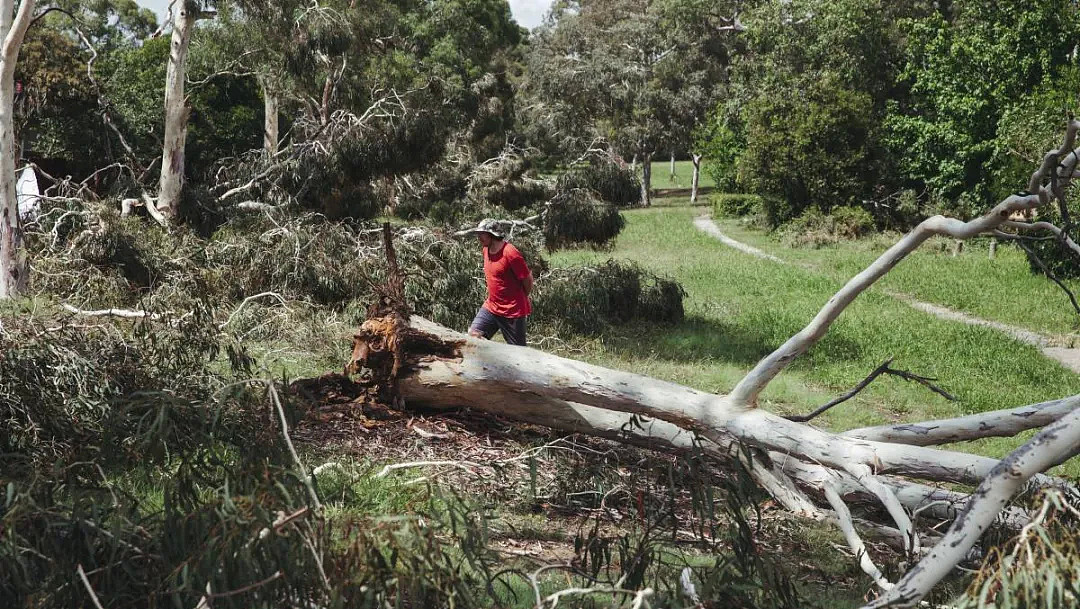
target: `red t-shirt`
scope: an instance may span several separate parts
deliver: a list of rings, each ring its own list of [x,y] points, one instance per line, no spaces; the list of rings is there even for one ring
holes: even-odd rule
[[[487,247],[483,247],[484,269],[488,291],[488,297],[483,306],[492,313],[501,317],[514,318],[525,317],[531,313],[531,305],[525,292],[523,283],[530,273],[525,261],[519,250],[510,243],[504,243],[502,249],[494,255],[490,255]]]

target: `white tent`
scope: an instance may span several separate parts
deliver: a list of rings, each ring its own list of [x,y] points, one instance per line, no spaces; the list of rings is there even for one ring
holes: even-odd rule
[[[24,220],[32,219],[36,215],[39,210],[40,202],[40,192],[35,172],[32,167],[26,167],[20,175],[17,182],[17,203],[19,216]]]

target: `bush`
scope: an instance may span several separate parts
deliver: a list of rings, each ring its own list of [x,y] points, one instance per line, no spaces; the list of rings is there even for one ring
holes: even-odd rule
[[[750,194],[713,194],[708,198],[712,204],[714,216],[724,218],[736,218],[761,213],[763,209],[762,197]]]
[[[601,333],[612,324],[619,324],[638,319],[659,322],[674,322],[682,319],[684,290],[677,282],[655,276],[630,263],[611,260],[597,267],[578,267],[556,270],[537,285],[534,312],[538,323],[567,328],[573,331],[585,334]]]
[[[545,247],[550,251],[577,244],[587,243],[595,247],[600,247],[608,244],[615,239],[626,223],[616,206],[597,200],[581,189],[562,193],[548,206],[544,226]]]
[[[872,232],[874,228],[873,218],[865,209],[853,207],[841,207],[833,210],[833,214],[826,214],[817,209],[809,209],[800,216],[784,225],[779,231],[785,244],[794,247],[808,246],[816,248],[846,240],[856,239]]]
[[[555,186],[561,193],[577,189],[587,190],[600,200],[616,206],[636,205],[641,199],[641,184],[635,173],[628,167],[615,161],[609,157],[605,156],[600,158],[593,158],[588,165],[574,168],[560,175]]]

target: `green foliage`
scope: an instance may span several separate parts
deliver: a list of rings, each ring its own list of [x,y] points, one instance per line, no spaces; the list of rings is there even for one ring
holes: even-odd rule
[[[631,169],[606,155],[592,157],[587,165],[572,168],[559,176],[556,183],[556,189],[563,191],[581,189],[590,191],[600,200],[622,208],[639,203],[641,190],[640,181]]]
[[[877,153],[873,141],[872,99],[865,93],[847,89],[835,78],[827,77],[808,84],[803,91],[760,96],[744,108],[747,147],[738,160],[739,182],[750,190],[784,203],[765,208],[770,225],[777,226],[811,208],[827,212],[835,208],[859,203],[871,195],[876,184]]]
[[[1077,501],[1053,489],[1043,493],[1035,505],[1041,505],[1034,520],[1018,535],[1001,546],[991,550],[965,594],[953,604],[960,609],[981,609],[1015,607],[1064,607],[1074,605],[1080,595],[1080,547],[1075,529],[1080,522]]]
[[[727,124],[722,115],[723,108],[719,107],[711,113],[707,122],[695,133],[697,142],[695,151],[704,155],[704,172],[714,181],[716,188],[722,191],[737,191],[738,160],[746,147],[745,140]]]
[[[614,240],[624,226],[624,221],[617,207],[611,204],[597,200],[587,191],[576,189],[561,193],[548,204],[544,225],[544,234],[545,244],[548,250],[554,250],[576,244],[587,243],[596,247],[604,246]]]
[[[708,196],[713,208],[713,213],[715,217],[737,218],[761,213],[764,207],[762,197],[757,195],[737,194],[713,194]]]
[[[237,156],[261,145],[263,134],[263,105],[254,78],[223,74],[197,85],[189,85],[186,92],[191,110],[186,152],[185,170],[189,177],[201,181],[219,159]],[[114,108],[119,125],[141,159],[160,157],[163,131],[164,86],[170,48],[167,36],[149,40],[139,47],[122,49],[111,56],[105,69],[108,77],[99,77]],[[208,75],[188,74],[188,80],[201,81]]]
[[[893,104],[888,116],[889,142],[907,178],[928,188],[951,213],[965,217],[981,212],[1008,194],[1022,187],[1045,147],[1026,159],[1032,148],[1024,143],[1044,133],[1047,127],[1059,129],[1065,110],[1075,110],[1076,64],[1071,41],[1080,36],[1080,13],[1074,3],[1061,0],[1033,5],[1021,2],[954,2],[948,17],[936,14],[904,23],[907,43],[903,76],[911,87],[912,97]],[[1032,130],[1033,123],[1044,123]]]
[[[539,322],[565,327],[577,332],[588,334],[601,333],[612,324],[620,324],[637,319],[663,323],[680,321],[683,316],[683,289],[677,282],[654,275],[633,264],[610,260],[595,267],[557,269],[537,285],[537,296],[535,300],[535,316]]]

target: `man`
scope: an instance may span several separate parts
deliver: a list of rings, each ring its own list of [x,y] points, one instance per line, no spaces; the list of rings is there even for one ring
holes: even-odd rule
[[[495,220],[483,219],[476,228],[456,233],[460,235],[475,235],[483,247],[483,257],[488,296],[470,325],[469,334],[475,337],[491,338],[497,330],[501,332],[507,344],[526,346],[526,318],[531,312],[531,305],[528,296],[533,286],[533,277],[520,251],[514,246],[506,241]]]

